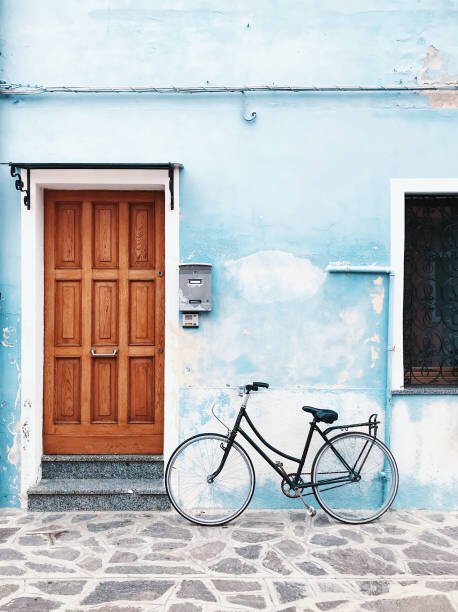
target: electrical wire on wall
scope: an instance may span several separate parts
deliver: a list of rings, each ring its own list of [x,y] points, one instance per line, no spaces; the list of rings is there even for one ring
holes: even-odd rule
[[[408,92],[458,91],[458,83],[440,84],[405,85],[397,85],[385,86],[381,85],[367,86],[352,85],[348,86],[310,86],[288,85],[256,85],[250,86],[246,85],[234,86],[169,86],[165,87],[145,86],[100,87],[56,86],[36,86],[2,83],[0,87],[0,95],[32,95],[62,93],[104,94],[111,93],[115,94],[134,93],[141,94],[145,93],[156,94],[190,94],[233,93],[260,92],[309,93],[333,93]]]

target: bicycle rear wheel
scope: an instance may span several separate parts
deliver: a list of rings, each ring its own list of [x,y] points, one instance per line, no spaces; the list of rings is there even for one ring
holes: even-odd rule
[[[311,474],[314,494],[319,504],[330,516],[342,522],[354,524],[367,523],[380,517],[391,505],[397,492],[399,477],[395,460],[388,448],[380,441],[372,436],[361,432],[352,432],[338,435],[321,447],[314,460]],[[346,482],[325,484],[327,479],[345,478]],[[355,478],[339,457],[338,453],[355,472],[358,478]]]
[[[228,441],[226,436],[210,433],[197,435],[183,442],[173,453],[166,467],[165,478],[166,491],[173,506],[183,517],[194,523],[201,525],[222,525],[236,518],[248,505],[253,495],[255,484],[255,475],[252,463],[245,450],[234,442],[221,471],[211,484],[206,479],[219,468]]]

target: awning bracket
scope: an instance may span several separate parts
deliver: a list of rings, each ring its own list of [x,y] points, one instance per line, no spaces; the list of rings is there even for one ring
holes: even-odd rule
[[[30,168],[27,168],[27,186],[25,186],[23,181],[18,167],[13,164],[10,164],[10,172],[12,177],[15,178],[15,185],[16,189],[24,194],[23,202],[28,211],[30,209]]]
[[[17,190],[24,194],[23,202],[28,211],[30,208],[30,176],[31,170],[38,169],[163,169],[167,169],[168,173],[170,196],[170,208],[174,211],[174,172],[175,168],[183,168],[182,164],[169,162],[167,163],[154,163],[150,164],[140,163],[123,164],[79,163],[29,163],[9,162],[11,176],[15,179],[15,186]],[[26,170],[27,182],[25,185],[21,175],[21,170]]]

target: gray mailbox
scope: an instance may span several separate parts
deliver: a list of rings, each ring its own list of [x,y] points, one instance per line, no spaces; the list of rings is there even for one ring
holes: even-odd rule
[[[180,295],[180,310],[183,312],[200,312],[211,311],[212,307],[211,294],[211,275],[212,265],[207,263],[189,263],[180,265],[179,285]]]

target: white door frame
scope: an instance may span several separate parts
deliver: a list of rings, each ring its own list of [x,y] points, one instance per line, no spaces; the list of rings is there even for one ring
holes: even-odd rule
[[[102,169],[91,170],[73,169],[30,170],[30,211],[22,205],[21,224],[21,376],[21,505],[25,506],[27,502],[27,490],[40,479],[43,447],[43,377],[44,341],[44,189],[70,189],[159,190],[165,191],[165,353],[164,378],[164,455],[168,456],[178,442],[178,419],[179,399],[177,377],[173,362],[177,352],[178,327],[179,213],[179,168],[174,168],[174,211],[170,206],[169,178],[168,170]],[[22,172],[22,179],[27,188],[26,172]]]
[[[393,392],[404,388],[403,330],[404,267],[405,227],[405,194],[450,193],[458,193],[458,179],[438,178],[440,179],[391,179],[391,266],[393,274],[393,301],[392,324],[394,349],[392,355],[391,383]]]

